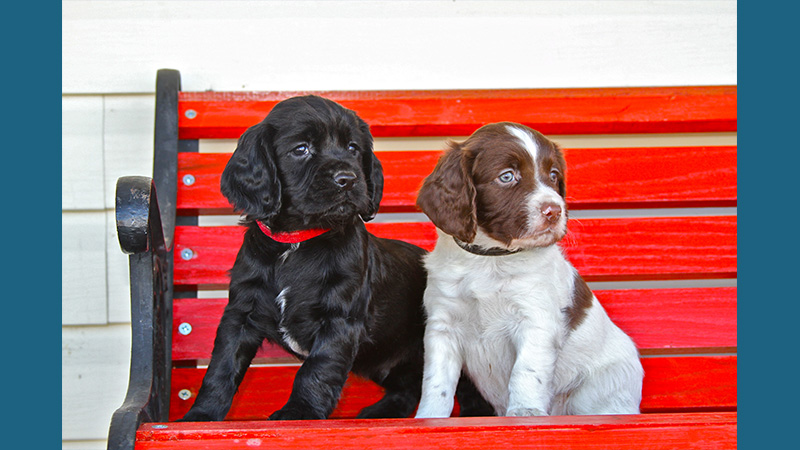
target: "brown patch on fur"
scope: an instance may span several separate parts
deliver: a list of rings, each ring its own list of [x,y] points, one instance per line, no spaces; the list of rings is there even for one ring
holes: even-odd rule
[[[475,199],[475,188],[470,174],[472,158],[465,154],[460,145],[456,143],[450,143],[450,147],[439,160],[434,170],[424,181],[420,189],[416,204],[431,220],[435,225],[446,233],[465,242],[472,242],[476,236],[477,225]]]
[[[527,197],[536,187],[536,169],[531,155],[521,144],[519,140],[508,132],[504,123],[484,126],[471,136],[463,145],[467,152],[474,155],[475,160],[471,170],[476,190],[477,221],[490,237],[507,245],[514,239],[526,234],[529,213],[525,207]],[[505,185],[498,182],[498,175],[509,169],[513,170],[515,177],[515,183]]]
[[[538,177],[544,184],[550,186],[557,191],[562,198],[566,198],[565,180],[566,162],[563,155],[563,152],[559,145],[547,138],[536,130],[527,128],[536,144],[539,150],[538,155]],[[550,177],[550,171],[555,168],[558,172],[557,180],[553,181]]]
[[[572,305],[564,309],[567,319],[568,326],[571,331],[575,329],[584,321],[588,308],[592,307],[593,299],[593,294],[587,284],[577,272],[575,271],[572,301]]]

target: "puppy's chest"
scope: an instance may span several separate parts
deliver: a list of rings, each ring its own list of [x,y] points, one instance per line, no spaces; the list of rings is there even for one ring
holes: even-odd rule
[[[276,330],[273,339],[289,350],[302,357],[307,357],[310,353],[322,323],[325,319],[321,305],[324,296],[321,292],[317,284],[308,280],[294,280],[290,283],[278,281],[279,294],[273,299],[271,307],[275,315]]]
[[[360,279],[348,279],[344,274],[342,269],[329,266],[325,269],[302,259],[298,265],[299,252],[289,254],[274,277],[279,292],[272,302],[271,308],[274,314],[277,325],[273,339],[299,356],[306,357],[310,354],[321,329],[325,327],[325,323],[341,317],[349,317],[356,314],[358,306]]]
[[[284,287],[276,297],[274,301],[278,309],[278,334],[282,344],[287,347],[293,352],[304,357],[309,356],[309,348],[311,347],[310,336],[307,330],[316,328],[316,323],[307,314],[303,314],[292,305],[290,299],[291,287]]]
[[[509,338],[517,334],[520,328],[545,320],[553,320],[551,312],[553,308],[547,304],[546,297],[542,292],[522,292],[516,289],[506,287],[493,290],[481,285],[475,285],[464,298],[466,299],[462,323],[459,325],[474,339],[490,341]]]
[[[562,310],[568,302],[569,290],[561,277],[567,276],[550,270],[532,271],[516,267],[515,270],[490,269],[480,272],[481,276],[476,276],[473,270],[458,281],[460,288],[459,296],[462,300],[463,313],[461,326],[476,338],[483,340],[498,339],[515,335],[521,328],[530,326],[550,328],[560,326],[564,319]]]

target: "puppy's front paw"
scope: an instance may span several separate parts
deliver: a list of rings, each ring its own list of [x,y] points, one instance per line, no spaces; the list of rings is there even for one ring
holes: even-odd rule
[[[506,416],[514,416],[518,417],[533,416],[547,416],[548,414],[544,411],[540,409],[536,408],[524,408],[519,407],[513,408],[508,410]]]
[[[323,419],[327,418],[312,410],[305,408],[289,404],[284,406],[284,407],[270,415],[269,420],[298,420],[319,419]]]
[[[182,418],[175,421],[178,422],[200,422],[217,421],[222,420],[215,417],[202,411],[192,409]]]

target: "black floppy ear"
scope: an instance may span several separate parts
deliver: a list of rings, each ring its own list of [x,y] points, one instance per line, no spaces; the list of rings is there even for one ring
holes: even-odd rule
[[[361,217],[365,222],[373,219],[378,211],[382,196],[384,181],[382,165],[371,149],[363,158],[364,168],[364,172],[366,177],[369,200],[369,207],[367,211],[361,213]]]
[[[465,154],[460,145],[455,143],[450,143],[450,147],[439,160],[433,171],[424,181],[420,189],[417,200],[417,206],[430,218],[434,225],[446,233],[468,243],[473,242],[477,231],[476,192],[471,174],[472,158]]]
[[[281,187],[274,159],[274,155],[269,143],[270,139],[269,132],[266,124],[260,123],[249,128],[239,139],[237,147],[223,171],[220,184],[222,193],[234,207],[236,211],[246,214],[248,218],[267,221],[279,213],[281,206]]]
[[[360,127],[367,145],[362,157],[362,167],[365,175],[369,200],[369,205],[367,210],[360,213],[362,219],[366,222],[372,220],[377,214],[382,196],[384,181],[382,166],[380,162],[374,153],[373,148],[373,140],[367,124],[359,119],[360,123]]]

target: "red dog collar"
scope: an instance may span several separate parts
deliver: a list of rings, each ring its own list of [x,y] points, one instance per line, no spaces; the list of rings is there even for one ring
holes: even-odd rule
[[[264,224],[260,221],[256,221],[259,227],[265,235],[278,242],[290,244],[300,243],[311,239],[327,232],[331,229],[312,229],[289,232],[274,233]]]

